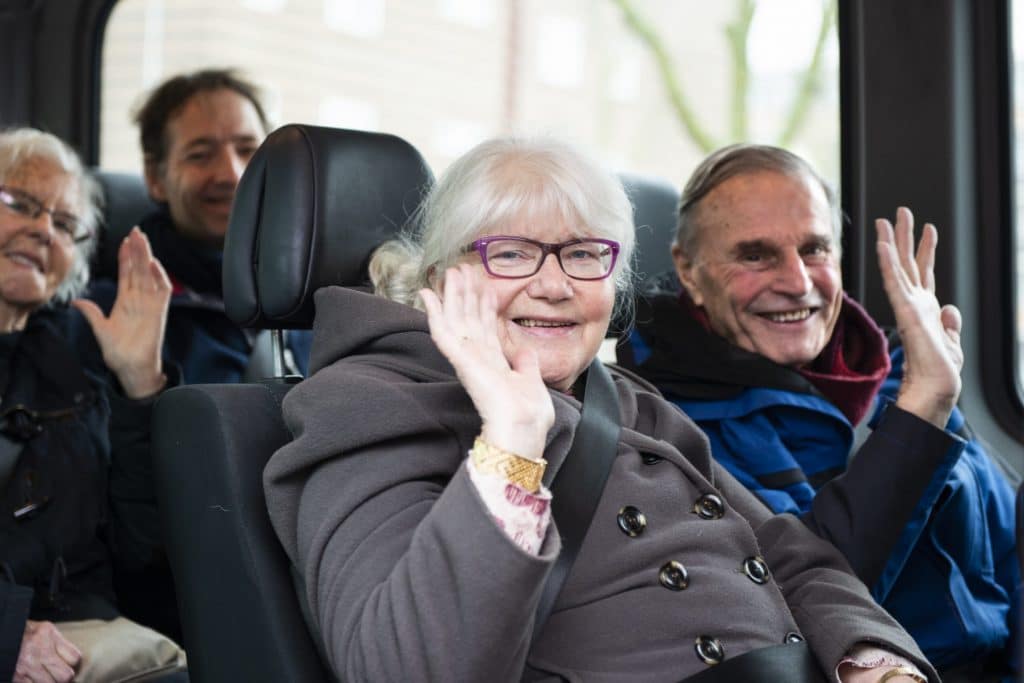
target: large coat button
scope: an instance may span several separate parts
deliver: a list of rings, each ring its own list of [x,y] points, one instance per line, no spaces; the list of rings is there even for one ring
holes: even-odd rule
[[[712,520],[721,518],[724,514],[725,508],[723,501],[717,494],[706,494],[698,498],[694,506],[693,511],[703,519]]]
[[[768,567],[762,558],[756,556],[748,557],[743,563],[743,572],[755,583],[760,585],[767,583],[769,576]]]
[[[798,633],[794,632],[788,632],[785,637],[783,642],[786,644],[793,644],[803,642],[804,638]]]
[[[689,583],[688,572],[682,563],[673,560],[665,564],[661,569],[659,575],[660,582],[664,587],[674,591],[680,591],[686,589]]]
[[[701,635],[697,637],[695,643],[695,648],[698,658],[704,663],[708,665],[714,665],[720,663],[724,658],[724,650],[720,642],[714,637]]]
[[[635,507],[631,506],[626,506],[619,510],[617,517],[617,522],[619,527],[622,532],[631,537],[635,537],[640,535],[646,527],[647,523],[645,515]]]

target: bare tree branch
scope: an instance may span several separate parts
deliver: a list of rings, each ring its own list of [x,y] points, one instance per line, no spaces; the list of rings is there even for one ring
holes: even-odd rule
[[[779,139],[779,146],[787,147],[791,144],[797,133],[802,126],[819,88],[824,49],[828,35],[835,23],[837,4],[836,0],[825,0],[822,17],[812,58],[810,62],[804,71],[787,118],[787,122]]]
[[[650,25],[637,11],[630,0],[612,0],[622,11],[626,24],[640,40],[651,52],[670,101],[685,131],[702,152],[709,153],[719,146],[704,129],[689,106],[686,96],[680,84],[671,59],[661,39]]]
[[[739,0],[737,18],[726,27],[725,31],[733,64],[732,104],[731,117],[731,137],[734,142],[745,141],[748,137],[748,120],[747,97],[749,89],[749,69],[747,47],[748,39],[756,5],[755,0]]]

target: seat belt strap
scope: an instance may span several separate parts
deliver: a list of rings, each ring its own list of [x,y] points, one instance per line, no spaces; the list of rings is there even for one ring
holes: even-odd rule
[[[740,680],[749,683],[773,683],[784,680],[788,683],[824,683],[828,681],[810,648],[805,641],[778,645],[752,650],[732,658],[726,658],[721,662],[685,679],[680,683],[733,683]]]
[[[252,346],[248,363],[240,382],[245,383],[257,383],[262,380],[270,378],[280,378],[301,375],[291,351],[287,346],[287,336],[288,330],[281,330],[261,329],[250,335]],[[275,342],[275,338],[279,340],[280,346]]]
[[[595,359],[588,370],[580,420],[571,447],[550,488],[552,494],[551,511],[562,540],[562,547],[543,589],[536,613],[531,643],[536,640],[572,567],[591,522],[618,450],[618,440],[621,429],[618,398],[612,378],[602,363]]]

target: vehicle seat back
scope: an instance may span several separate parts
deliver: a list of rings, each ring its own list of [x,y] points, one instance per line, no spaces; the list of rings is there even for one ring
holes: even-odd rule
[[[619,177],[633,205],[636,230],[636,247],[635,268],[640,284],[665,272],[673,272],[674,268],[670,248],[676,232],[680,192],[674,185],[661,178],[622,172]]]

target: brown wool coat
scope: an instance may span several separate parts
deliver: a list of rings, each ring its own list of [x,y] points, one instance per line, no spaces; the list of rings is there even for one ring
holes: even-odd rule
[[[410,308],[355,291],[331,287],[316,294],[317,314],[310,378],[289,392],[284,415],[296,439],[273,456],[265,473],[266,494],[274,527],[307,586],[305,597],[321,633],[332,668],[345,681],[517,681],[527,665],[574,681],[676,681],[707,668],[695,654],[694,639],[703,634],[719,639],[727,657],[783,642],[789,632],[803,634],[825,671],[831,671],[855,643],[871,641],[909,657],[935,676],[909,636],[876,604],[836,550],[791,516],[774,515],[711,459],[705,437],[677,409],[631,379],[616,376],[623,428],[613,469],[573,569],[535,646],[527,652],[537,601],[560,546],[555,518],[539,557],[529,556],[512,543],[491,519],[462,465],[481,423],[450,366],[430,341],[425,315]],[[545,454],[554,472],[568,451],[579,417],[579,402],[553,391],[556,418]],[[669,590],[659,581],[660,568],[673,559],[685,565],[690,582],[685,590]],[[632,538],[618,527],[617,513],[631,504],[647,518],[644,532]],[[697,498],[713,492],[725,499],[725,515],[708,521],[692,511]],[[745,558],[763,556],[772,577],[758,586],[741,570]]]

